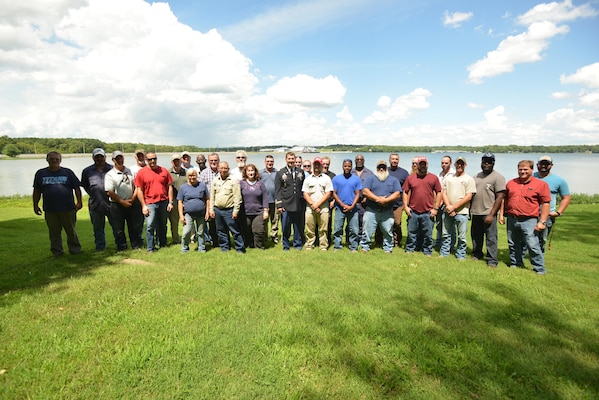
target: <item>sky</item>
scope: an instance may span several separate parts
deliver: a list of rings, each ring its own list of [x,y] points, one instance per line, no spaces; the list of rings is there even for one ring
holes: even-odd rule
[[[86,137],[111,142],[134,142],[208,147],[294,145],[319,147],[334,144],[425,145],[532,145],[599,144],[599,0],[548,2],[521,0],[486,1],[408,0],[174,0],[163,2],[136,0],[0,0],[0,137]]]

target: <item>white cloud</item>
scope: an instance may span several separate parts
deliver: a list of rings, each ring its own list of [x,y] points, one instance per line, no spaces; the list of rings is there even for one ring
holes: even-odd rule
[[[485,120],[487,127],[492,130],[501,130],[505,129],[507,119],[505,116],[505,110],[504,106],[500,105],[484,113]]]
[[[572,93],[566,92],[554,92],[551,94],[551,98],[556,99],[565,99],[570,98],[572,97]]]
[[[528,27],[528,31],[515,36],[509,36],[500,43],[497,49],[489,52],[485,58],[476,62],[468,67],[469,75],[469,82],[478,84],[482,82],[484,78],[491,77],[513,71],[516,64],[540,61],[543,58],[541,53],[549,44],[549,39],[559,34],[566,34],[570,29],[566,26],[557,26],[550,22],[537,22]]]
[[[547,124],[555,129],[571,131],[572,136],[583,135],[591,140],[592,136],[596,138],[596,133],[599,129],[599,115],[598,111],[582,110],[577,111],[572,108],[562,108],[546,115],[546,120]]]
[[[588,3],[579,6],[575,6],[572,4],[572,0],[565,0],[561,2],[542,3],[537,5],[516,19],[518,23],[526,26],[536,22],[548,21],[556,23],[559,23],[567,21],[573,21],[579,18],[585,18],[597,16],[598,12]]]
[[[367,124],[394,122],[399,119],[405,119],[411,116],[414,111],[427,109],[431,106],[426,99],[433,94],[425,88],[417,88],[410,93],[399,97],[392,102],[391,98],[387,96],[383,96],[378,100],[377,105],[380,110],[375,111],[363,121]]]
[[[444,26],[448,26],[454,28],[459,28],[463,22],[470,20],[474,14],[471,12],[455,12],[451,13],[447,10],[444,12],[443,23]]]
[[[599,62],[582,67],[573,74],[567,76],[566,74],[561,75],[560,80],[562,84],[581,84],[586,86],[595,88],[599,88]]]
[[[294,77],[287,77],[280,80],[267,90],[267,94],[282,103],[292,103],[301,105],[307,107],[328,107],[342,104],[346,90],[338,79],[332,76],[328,76],[322,79],[317,79],[303,74],[299,74]]]
[[[499,44],[497,49],[487,53],[486,57],[470,65],[467,69],[469,73],[469,81],[476,84],[482,83],[483,79],[514,71],[515,64],[535,62],[542,60],[543,56],[542,52],[548,47],[553,37],[566,34],[569,30],[568,25],[557,25],[563,22],[575,20],[579,18],[587,18],[596,16],[598,12],[592,8],[590,4],[586,4],[579,6],[573,6],[571,0],[566,0],[562,3],[541,3],[531,9],[524,14],[516,18],[516,22],[527,27],[527,31],[517,35],[507,37]]]

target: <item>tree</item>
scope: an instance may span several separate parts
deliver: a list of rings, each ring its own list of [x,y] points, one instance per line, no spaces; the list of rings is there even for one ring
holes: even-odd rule
[[[21,154],[21,150],[17,145],[13,144],[6,144],[8,145],[4,146],[3,153],[4,154],[10,157],[14,157],[20,154]]]

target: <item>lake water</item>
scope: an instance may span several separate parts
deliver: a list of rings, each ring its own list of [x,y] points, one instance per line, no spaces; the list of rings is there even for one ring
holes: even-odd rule
[[[594,171],[599,171],[599,154],[556,154],[552,156],[554,164],[552,172],[566,179],[572,193],[599,194],[599,179]],[[48,166],[43,155],[38,158],[21,158],[13,160],[0,159],[0,196],[21,195],[31,194],[34,174],[38,169]],[[529,159],[535,162],[544,154],[513,154],[496,154],[496,160],[495,169],[509,179],[517,177],[517,164],[520,160]],[[400,153],[400,167],[410,170],[411,159],[416,156],[423,155],[429,159],[429,171],[437,174],[440,170],[440,161],[444,153],[419,154],[415,153]],[[317,156],[321,157],[326,155],[331,158],[331,170],[336,173],[342,173],[342,161],[347,158],[354,160],[357,153],[311,153],[302,155],[304,159],[312,159]],[[86,156],[63,156],[62,166],[72,169],[80,178],[82,169],[94,163],[90,155]],[[480,160],[481,154],[465,153],[447,153],[454,159],[459,156],[465,156],[468,163],[466,170],[468,174],[473,175],[480,171]],[[374,169],[376,164],[380,160],[388,161],[389,153],[363,153],[365,160],[365,166],[370,169]],[[249,153],[248,158],[248,163],[253,163],[261,170],[264,166],[264,158],[267,153]],[[272,153],[275,159],[275,167],[279,168],[285,166],[285,153]],[[232,169],[235,165],[235,153],[219,153],[220,159],[229,162]],[[170,154],[158,154],[158,164],[170,168]],[[132,154],[126,154],[126,162],[128,166],[134,163],[134,158]],[[195,153],[191,158],[195,160]]]

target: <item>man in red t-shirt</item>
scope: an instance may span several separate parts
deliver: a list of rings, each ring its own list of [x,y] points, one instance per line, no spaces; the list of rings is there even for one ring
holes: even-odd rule
[[[145,156],[146,158],[147,166],[142,168],[137,174],[135,178],[135,186],[139,188],[138,193],[138,198],[142,208],[142,212],[146,219],[146,231],[147,251],[152,252],[161,247],[166,247],[167,221],[168,214],[173,208],[173,197],[172,178],[168,170],[162,167],[157,164],[157,155],[153,152],[147,152]],[[156,236],[157,243],[153,243]]]
[[[407,254],[421,249],[426,256],[431,256],[433,247],[432,236],[433,222],[440,206],[442,189],[440,182],[436,175],[428,173],[428,161],[426,157],[416,157],[416,161],[418,165],[416,172],[408,176],[403,185],[403,197],[404,209],[408,217],[408,235],[405,250]]]
[[[544,263],[544,256],[536,232],[545,229],[550,209],[551,194],[547,183],[533,176],[534,161],[524,160],[518,163],[518,177],[507,182],[505,196],[504,213],[507,217],[507,230],[510,255],[510,263],[512,268],[524,268],[523,251],[526,247],[530,255],[530,260],[534,271],[539,275],[547,274]]]

